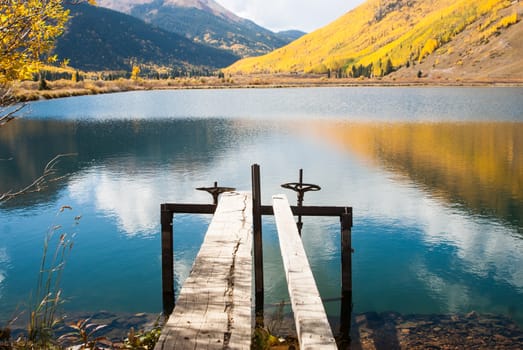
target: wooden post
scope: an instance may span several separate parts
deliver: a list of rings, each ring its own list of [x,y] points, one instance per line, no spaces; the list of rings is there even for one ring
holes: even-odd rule
[[[260,166],[257,164],[253,164],[251,170],[252,179],[253,225],[254,259],[255,275],[255,310],[257,318],[263,317],[264,299],[264,287],[263,264],[263,251],[261,205],[261,193]]]
[[[352,314],[352,244],[351,239],[352,217],[352,208],[347,208],[346,212],[340,215],[341,225],[341,246],[342,296],[340,318],[340,330],[342,338],[342,343],[350,343],[350,338]]]
[[[162,205],[161,212],[161,228],[162,234],[161,238],[162,260],[162,290],[163,312],[164,316],[168,316],[172,313],[175,304],[174,283],[174,263],[173,240],[173,213]]]

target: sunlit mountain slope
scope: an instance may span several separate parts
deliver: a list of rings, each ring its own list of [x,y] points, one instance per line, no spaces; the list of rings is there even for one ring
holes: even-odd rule
[[[523,33],[520,19],[523,7],[521,3],[504,0],[370,0],[326,26],[264,56],[241,60],[227,69],[227,73],[265,73],[296,72],[333,73],[350,76],[379,76],[386,75],[402,67],[411,69],[434,55],[465,55],[478,48],[497,44],[499,36],[509,31]],[[521,50],[516,34],[513,42],[505,42],[504,51]],[[453,66],[463,64],[457,60],[448,64]],[[521,64],[521,55],[514,55],[515,59]],[[435,67],[440,62],[434,62]]]

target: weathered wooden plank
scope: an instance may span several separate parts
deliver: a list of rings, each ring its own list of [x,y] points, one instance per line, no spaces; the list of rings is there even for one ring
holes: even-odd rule
[[[181,290],[174,310],[164,328],[155,349],[250,349],[251,337],[252,310],[251,305],[252,273],[252,200],[249,193],[230,192],[222,195],[190,274]]]
[[[272,197],[275,218],[286,277],[300,345],[300,349],[337,349],[336,343],[326,315],[325,310],[312,273],[289,203],[285,195],[276,195]]]

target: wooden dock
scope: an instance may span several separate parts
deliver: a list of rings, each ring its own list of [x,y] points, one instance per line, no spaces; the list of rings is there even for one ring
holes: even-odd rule
[[[337,349],[337,345],[327,318],[323,304],[312,273],[292,211],[285,195],[276,195],[272,197],[274,213],[276,223],[287,284],[292,306],[300,348],[308,350],[319,349]]]
[[[251,327],[252,321],[252,201],[250,193],[232,192],[223,194],[210,224],[203,243],[193,265],[192,271],[183,285],[174,310],[164,328],[155,350],[165,349],[250,349],[252,331]]]
[[[303,183],[301,170],[299,183],[288,183],[298,194],[298,206],[290,206],[285,195],[274,196],[272,206],[261,205],[260,178],[260,167],[255,163],[252,167],[252,193],[226,192],[218,202],[219,194],[231,189],[227,187],[218,187],[216,182],[212,188],[199,188],[207,191],[213,195],[213,204],[199,204],[165,203],[161,205],[162,251],[162,279],[163,313],[170,316],[155,349],[251,349],[252,325],[263,326],[264,305],[262,215],[270,215],[275,217],[288,287],[301,349],[336,349],[336,343],[308,262],[294,217],[298,215],[298,224],[301,216],[339,217],[341,233],[341,297],[339,343],[342,349],[350,347],[350,339],[352,304],[352,247],[351,243],[352,207],[316,206],[302,206],[304,192],[319,186]],[[201,248],[196,258],[191,272],[184,284],[175,303],[174,273],[174,214],[214,214]],[[253,317],[253,306],[256,313],[256,323]]]

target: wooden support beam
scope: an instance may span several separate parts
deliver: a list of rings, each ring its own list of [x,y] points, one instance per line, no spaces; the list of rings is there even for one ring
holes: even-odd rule
[[[342,276],[341,280],[342,284],[342,294],[340,318],[340,329],[341,341],[349,345],[351,341],[350,337],[352,317],[352,311],[353,307],[352,302],[352,242],[351,234],[352,224],[352,209],[350,210],[340,216],[341,228],[341,266]]]
[[[300,345],[300,349],[338,349],[320,296],[295,222],[289,203],[285,195],[274,195],[273,200],[273,207],[286,277]]]
[[[252,201],[249,193],[223,193],[190,274],[182,288],[174,310],[164,328],[155,349],[230,349],[250,349],[252,313],[251,304],[252,274]]]
[[[261,207],[261,190],[260,167],[258,164],[254,164],[251,169],[252,183],[252,206],[253,228],[254,251],[255,283],[255,308],[257,324],[259,326],[263,326],[264,294],[263,256],[262,220]]]
[[[213,214],[216,209],[216,205],[212,204],[184,204],[166,203],[161,206],[162,211],[169,211],[173,214],[175,213],[198,214]]]
[[[162,292],[163,316],[169,316],[173,311],[175,304],[174,273],[174,237],[173,216],[175,213],[196,214],[213,214],[216,209],[216,205],[198,204],[171,204],[167,203],[161,205],[161,240],[162,262]]]
[[[328,217],[338,217],[344,214],[348,211],[352,212],[352,208],[348,207],[330,206],[305,206],[301,207],[295,206],[290,206],[292,212],[294,216],[300,215],[305,216]],[[272,206],[262,205],[261,208],[261,215],[274,215],[274,211]]]
[[[172,212],[164,209],[162,205],[161,216],[161,239],[162,261],[162,290],[163,314],[166,316],[170,315],[174,308],[175,299],[174,282],[174,275],[173,230],[173,216]]]

